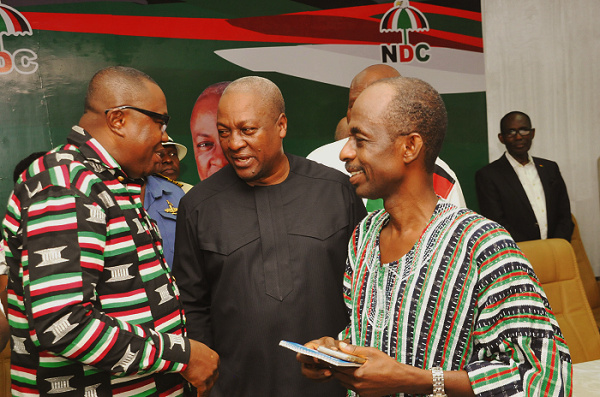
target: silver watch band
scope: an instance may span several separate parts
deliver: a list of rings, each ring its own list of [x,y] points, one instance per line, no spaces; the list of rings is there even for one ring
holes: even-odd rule
[[[445,393],[444,380],[444,376],[442,368],[438,367],[431,368],[433,383],[433,393],[429,397],[448,397]]]

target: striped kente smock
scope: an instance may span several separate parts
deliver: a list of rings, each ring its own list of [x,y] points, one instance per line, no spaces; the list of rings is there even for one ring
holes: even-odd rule
[[[427,227],[411,250],[398,261],[387,264],[380,263],[379,238],[381,230],[390,218],[384,210],[369,214],[357,227],[349,244],[349,255],[344,282],[344,297],[351,316],[351,323],[340,335],[341,339],[349,338],[355,345],[375,347],[402,363],[425,369],[440,365],[445,370],[467,370],[475,395],[486,396],[534,395],[539,396],[568,396],[571,389],[571,361],[568,349],[552,311],[531,266],[510,236],[501,226],[467,209],[460,209],[446,202],[439,201]]]
[[[182,395],[184,379],[178,374],[189,360],[189,341],[183,337],[184,323],[177,290],[164,260],[160,240],[140,201],[140,184],[128,178],[107,151],[83,129],[74,126],[67,144],[38,159],[21,175],[9,202],[3,230],[9,249],[5,255],[9,266],[8,314],[12,337],[11,372],[13,396],[161,396]]]

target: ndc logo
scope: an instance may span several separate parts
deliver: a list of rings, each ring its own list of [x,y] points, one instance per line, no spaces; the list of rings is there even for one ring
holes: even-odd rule
[[[429,31],[429,26],[427,20],[421,11],[409,5],[409,0],[396,0],[392,8],[385,13],[380,23],[380,33],[402,32],[402,44],[381,44],[381,51],[382,63],[412,62],[415,59],[420,62],[427,62],[430,57],[429,53],[430,47],[427,43],[419,43],[415,45],[409,44],[409,31]]]
[[[17,36],[32,35],[32,30],[29,23],[20,12],[9,6],[0,3],[0,75],[9,73],[14,70],[22,74],[30,74],[35,72],[38,67],[37,58],[37,54],[31,50],[23,48],[15,50],[12,54],[4,49],[2,36]]]

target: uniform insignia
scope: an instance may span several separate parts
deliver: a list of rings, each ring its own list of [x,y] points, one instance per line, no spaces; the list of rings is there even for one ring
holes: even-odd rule
[[[66,262],[69,260],[62,257],[61,251],[65,249],[68,246],[59,246],[61,247],[50,248],[37,251],[33,251],[38,255],[42,256],[42,262],[37,266],[46,266],[53,265]]]
[[[174,207],[172,203],[168,200],[166,200],[166,201],[168,205],[168,209],[167,207],[164,211],[171,214],[177,215],[178,208]]]
[[[123,281],[129,279],[134,278],[134,276],[130,275],[128,269],[134,264],[132,263],[128,264],[120,265],[116,266],[107,268],[105,268],[111,272],[111,277],[105,282],[116,282]]]
[[[70,386],[69,383],[70,379],[74,377],[74,375],[70,375],[69,376],[65,376],[49,378],[44,379],[51,384],[51,389],[46,393],[51,394],[56,394],[63,393],[71,391],[75,391],[76,389]]]
[[[183,187],[183,183],[176,181],[166,176],[159,173],[155,174],[154,175],[167,180],[168,181],[180,187]]]

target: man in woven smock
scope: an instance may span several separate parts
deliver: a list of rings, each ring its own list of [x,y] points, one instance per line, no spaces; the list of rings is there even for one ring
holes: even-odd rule
[[[349,245],[349,255],[344,282],[344,296],[351,318],[350,323],[338,336],[339,341],[326,337],[307,343],[312,348],[324,345],[367,358],[366,363],[355,369],[331,369],[306,356],[298,355],[304,375],[315,380],[334,378],[350,390],[348,395],[368,396],[430,394],[437,396],[500,395],[567,396],[571,390],[571,358],[561,332],[532,268],[508,233],[499,225],[471,211],[440,200],[433,190],[432,172],[446,132],[447,116],[442,98],[430,85],[418,79],[393,78],[370,85],[358,98],[352,111],[350,139],[340,153],[359,196],[384,199],[384,209],[369,214],[355,230]]]

